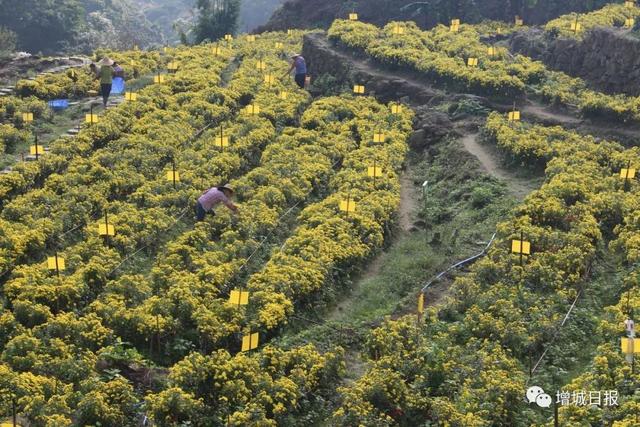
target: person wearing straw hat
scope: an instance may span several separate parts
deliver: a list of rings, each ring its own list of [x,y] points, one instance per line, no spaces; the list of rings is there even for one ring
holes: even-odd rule
[[[304,89],[306,80],[307,70],[305,59],[302,55],[296,53],[291,55],[291,65],[290,67],[283,77],[285,77],[290,74],[295,67],[295,81],[298,86],[302,89]]]
[[[107,106],[112,87],[114,72],[113,65],[114,61],[107,57],[104,57],[99,63],[100,67],[99,72],[99,76],[104,107],[107,108]]]
[[[231,200],[234,194],[233,188],[226,184],[218,187],[213,187],[205,191],[198,199],[195,207],[196,219],[199,222],[203,221],[207,212],[215,215],[214,208],[221,203],[223,204],[235,214],[238,214],[238,208]]]

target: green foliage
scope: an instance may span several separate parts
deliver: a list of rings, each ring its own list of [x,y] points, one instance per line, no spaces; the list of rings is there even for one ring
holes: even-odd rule
[[[15,51],[17,43],[17,37],[16,33],[12,31],[7,28],[0,26],[0,58],[8,56]]]
[[[237,28],[240,9],[240,0],[198,0],[196,5],[198,12],[198,16],[193,31],[196,43],[200,43],[206,40],[210,41],[222,38],[227,34],[235,34]]]

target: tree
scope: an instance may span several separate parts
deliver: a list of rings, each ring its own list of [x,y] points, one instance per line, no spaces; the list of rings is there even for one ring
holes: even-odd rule
[[[235,33],[237,29],[240,7],[240,0],[198,0],[197,4],[198,14],[196,23],[194,29],[195,41],[198,43],[208,40],[215,40],[220,38],[227,34],[231,34]]]
[[[16,33],[4,27],[0,26],[0,58],[1,58],[10,54],[15,50],[17,39]]]

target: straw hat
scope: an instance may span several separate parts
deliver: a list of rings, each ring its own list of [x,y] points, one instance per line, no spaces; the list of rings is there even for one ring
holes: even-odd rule
[[[234,189],[228,184],[226,184],[218,188],[221,190],[225,189],[227,190],[232,194],[234,193]]]
[[[104,57],[99,63],[99,65],[104,66],[112,66],[114,63],[114,61],[107,57]]]

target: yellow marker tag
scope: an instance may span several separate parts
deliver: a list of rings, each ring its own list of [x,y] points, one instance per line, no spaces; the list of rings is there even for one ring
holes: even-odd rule
[[[395,104],[397,105],[391,105],[391,113],[394,114],[400,114],[402,110],[402,107],[403,106]]]
[[[459,27],[460,23],[460,19],[452,19],[451,22],[452,27],[454,25],[458,25]]]
[[[398,25],[396,25],[392,27],[392,34],[397,35],[401,35],[405,33],[405,28]]]
[[[125,100],[130,101],[137,101],[137,93],[130,92],[126,92],[125,95]]]
[[[175,172],[172,170],[167,172],[167,180],[173,182],[174,180],[177,182],[181,181],[180,180],[180,175],[178,171],[175,171]]]
[[[530,255],[530,242],[526,241],[514,240],[512,240],[512,252],[514,253],[526,255]]]
[[[375,166],[373,166],[368,167],[368,172],[367,172],[369,177],[381,177],[382,175],[382,168],[380,167]]]
[[[386,137],[385,134],[381,133],[374,133],[373,138],[373,142],[377,143],[381,143],[385,141]]]
[[[256,64],[256,69],[258,70],[262,70],[266,69],[266,63],[262,60],[258,60]]]
[[[284,45],[282,42],[275,42],[275,48],[278,49],[283,49]]]
[[[496,56],[497,54],[497,49],[495,47],[491,46],[487,48],[487,54],[490,56]]]
[[[364,94],[365,90],[365,87],[362,85],[354,85],[353,90],[354,93],[359,94]]]
[[[259,334],[257,333],[247,335],[243,336],[242,341],[242,346],[241,351],[244,352],[254,349],[258,347],[259,339]]]
[[[640,353],[640,338],[631,339],[629,338],[623,337],[625,338],[621,338],[621,349],[623,353],[627,354]]]
[[[636,170],[635,168],[631,168],[627,169],[628,168],[622,168],[620,174],[620,178],[627,179],[633,179],[635,178]]]
[[[113,225],[111,224],[99,223],[99,235],[104,236],[114,236],[115,234],[115,229]]]
[[[97,114],[86,114],[85,117],[85,122],[91,124],[93,124],[98,123],[99,119]]]
[[[216,46],[212,48],[212,54],[216,56],[221,54],[221,50],[220,47]]]
[[[65,270],[65,261],[62,257],[48,257],[47,260],[47,268],[50,270],[57,271],[55,270],[61,271]],[[56,263],[57,260],[57,265]]]
[[[349,212],[347,213],[355,212],[356,208],[356,204],[354,201],[350,200],[345,200],[340,202],[340,210],[344,212]]]
[[[154,83],[159,84],[161,84],[165,82],[165,76],[163,75],[158,75],[154,76]]]
[[[168,47],[164,46],[166,47],[163,47],[163,51],[165,54],[168,50]]]
[[[453,32],[458,32],[459,30],[459,26],[460,28],[459,24],[452,24],[450,27],[450,31]]]
[[[282,91],[281,93],[280,91],[279,98],[282,100],[286,100],[288,97],[288,92],[284,91]]]
[[[227,41],[231,41],[233,40],[233,36],[230,34],[226,34],[224,37],[225,40]]]
[[[624,28],[633,28],[635,25],[635,19],[633,18],[629,18],[625,20]]]
[[[418,298],[418,305],[417,312],[420,314],[424,313],[424,293],[421,292]]]
[[[249,291],[232,290],[230,294],[229,302],[236,305],[247,305],[248,303],[249,295]]]
[[[268,74],[264,76],[264,82],[269,85],[274,84],[275,82],[275,76]]]
[[[358,14],[356,13],[350,13],[349,16],[349,20],[353,21],[357,21],[358,19]]]
[[[31,147],[30,145],[30,153],[31,155],[35,155],[37,154],[39,155],[44,154],[45,151],[43,146],[39,145],[35,146],[36,145],[32,145]]]
[[[522,26],[523,24],[523,19],[517,16],[515,18],[515,26]]]
[[[169,62],[167,65],[167,69],[170,71],[177,71],[177,70],[179,67],[179,63],[177,62]]]
[[[224,136],[223,137],[217,136],[219,137],[215,137],[215,146],[218,147],[223,148],[228,147],[229,143],[229,138]]]
[[[521,118],[520,111],[513,111],[508,113],[508,121],[519,121]]]
[[[292,29],[288,29],[287,31],[287,35],[291,36],[292,34],[293,36],[293,31]]]
[[[136,63],[133,59],[132,61],[131,59],[130,64],[132,67],[136,65]]]
[[[635,6],[635,2],[633,1],[628,0],[626,1],[625,2],[625,6],[628,8],[633,8]]]
[[[582,26],[580,22],[572,22],[570,25],[570,29],[576,33],[582,30]]]
[[[33,113],[22,113],[22,121],[26,123],[32,122],[34,120],[34,116]]]
[[[251,115],[256,115],[260,113],[260,108],[259,106],[254,104],[249,104],[251,105],[247,105],[244,110],[246,114]]]
[[[256,36],[254,35],[247,35],[246,38],[247,42],[255,42],[256,40]]]
[[[467,65],[471,67],[477,67],[478,65],[478,58],[469,57],[467,61]]]

